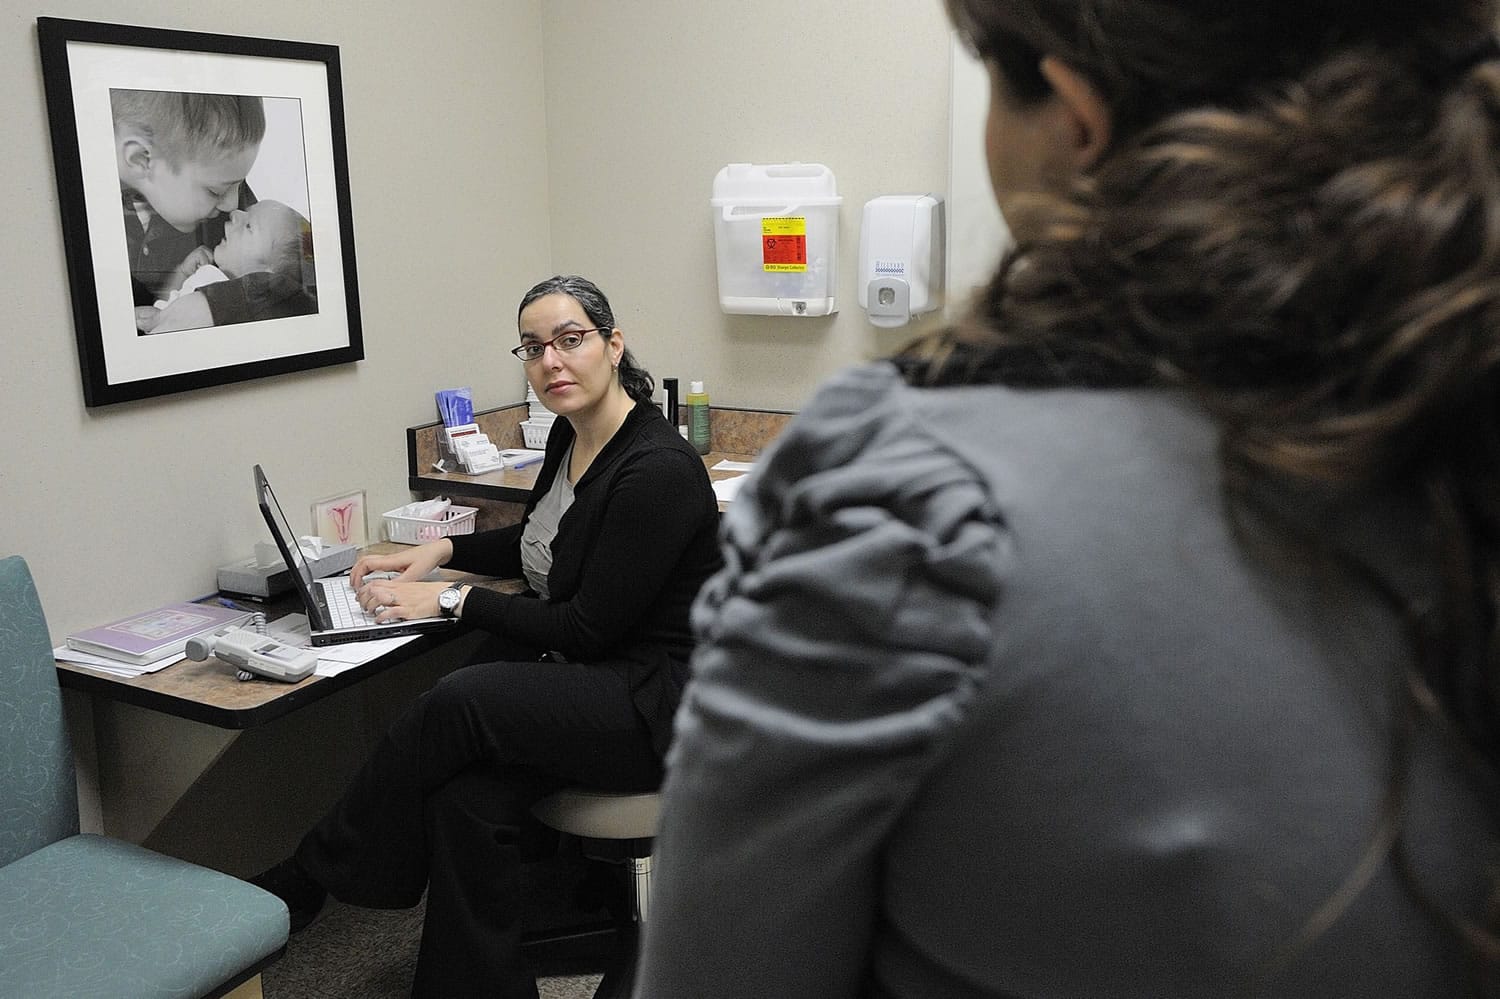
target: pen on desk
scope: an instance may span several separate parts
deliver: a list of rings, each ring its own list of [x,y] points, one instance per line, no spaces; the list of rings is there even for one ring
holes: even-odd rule
[[[536,455],[523,458],[508,467],[514,470],[520,469],[543,460],[544,455]]]
[[[253,601],[258,598],[245,598],[253,602],[247,603],[242,600],[234,600],[222,597],[216,598],[218,604],[223,607],[235,611],[260,614],[262,611],[257,609]]]
[[[216,592],[193,598],[187,602],[194,603],[205,603],[212,601],[225,608],[237,611],[244,611],[249,612],[247,608],[241,606],[233,600],[225,597]]]

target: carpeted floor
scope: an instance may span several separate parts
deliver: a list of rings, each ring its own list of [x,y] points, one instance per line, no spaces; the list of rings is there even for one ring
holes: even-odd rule
[[[423,907],[406,910],[370,910],[330,901],[317,920],[290,940],[285,955],[263,973],[264,999],[405,999],[409,996],[421,927]],[[540,999],[590,999],[612,955],[610,938],[598,938],[527,953],[537,974]],[[525,868],[527,926],[560,926],[600,920],[604,913],[573,910],[574,886],[582,875],[579,861],[559,859]]]

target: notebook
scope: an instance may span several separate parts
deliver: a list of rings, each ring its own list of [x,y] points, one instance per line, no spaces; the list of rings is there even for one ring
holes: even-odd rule
[[[218,606],[192,603],[178,603],[144,612],[101,626],[68,635],[65,640],[67,647],[135,665],[146,665],[168,656],[182,653],[190,639],[248,623],[253,613]]]
[[[450,629],[458,623],[456,619],[436,617],[378,623],[353,600],[348,575],[314,579],[296,539],[262,470],[257,463],[254,473],[258,505],[284,560],[291,569],[291,578],[304,604],[309,623],[312,645],[322,646]],[[358,620],[342,621],[335,619],[333,606],[340,603],[350,605]]]

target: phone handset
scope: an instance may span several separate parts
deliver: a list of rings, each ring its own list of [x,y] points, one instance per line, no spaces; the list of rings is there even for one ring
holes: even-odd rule
[[[260,633],[242,628],[233,628],[222,633],[189,640],[186,647],[187,657],[197,661],[206,660],[211,654],[237,668],[239,680],[248,680],[257,675],[289,683],[299,682],[312,673],[317,664],[316,650],[292,646]]]

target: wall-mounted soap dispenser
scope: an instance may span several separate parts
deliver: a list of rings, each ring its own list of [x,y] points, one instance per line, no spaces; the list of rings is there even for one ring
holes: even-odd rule
[[[943,303],[945,245],[943,198],[932,195],[890,195],[875,198],[864,205],[859,254],[858,295],[871,323],[882,328],[904,326],[912,317],[938,309]]]

